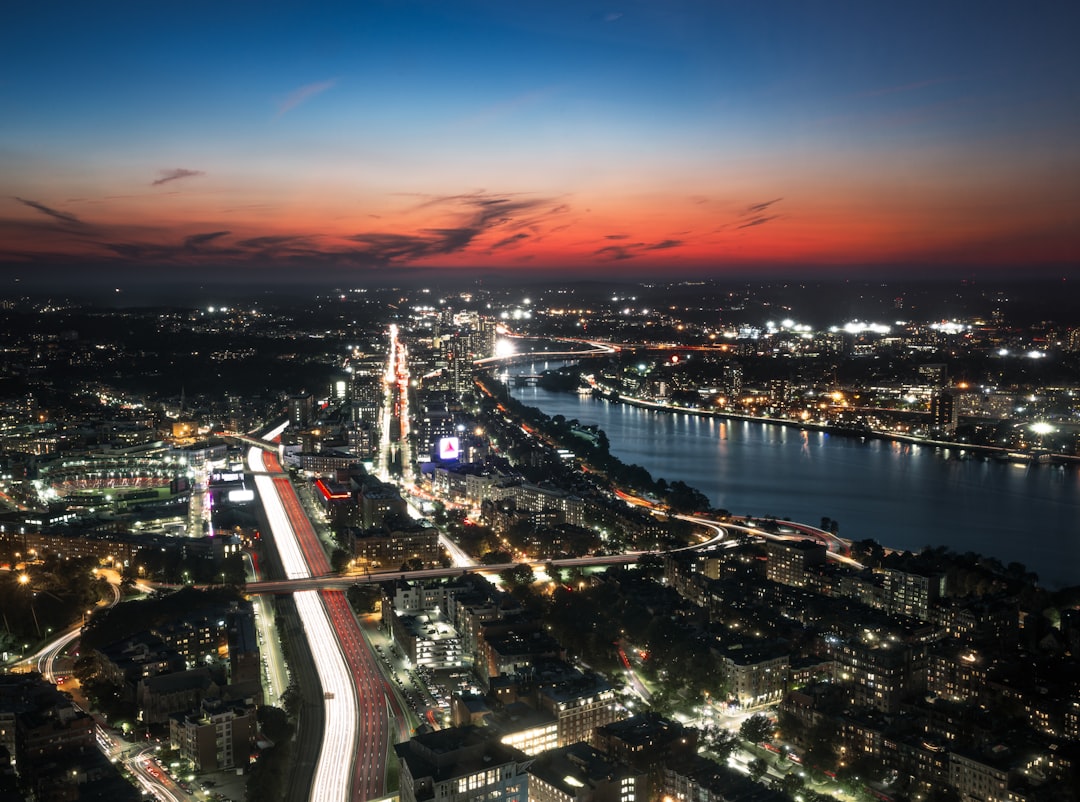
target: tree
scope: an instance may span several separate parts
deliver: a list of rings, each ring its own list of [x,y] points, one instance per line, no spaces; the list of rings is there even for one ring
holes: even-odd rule
[[[734,732],[722,729],[720,729],[710,742],[710,750],[719,758],[721,762],[726,761],[738,744],[738,739]]]
[[[747,765],[749,776],[755,781],[760,780],[766,773],[768,769],[768,764],[761,758],[753,758]]]
[[[659,579],[663,574],[663,560],[659,555],[653,554],[644,554],[638,560],[637,565],[642,574],[655,579]]]
[[[292,735],[293,727],[289,720],[288,714],[283,709],[269,705],[258,707],[258,718],[262,731],[271,741],[278,743],[287,739]]]
[[[805,783],[802,777],[793,772],[786,775],[777,782],[777,788],[790,796],[792,796],[802,789]]]
[[[758,713],[743,721],[738,734],[745,740],[755,744],[764,743],[770,741],[774,730],[774,726],[771,720],[766,715]]]
[[[501,572],[500,577],[504,583],[512,587],[532,585],[535,580],[535,575],[530,565],[526,563],[521,563]]]
[[[606,456],[610,450],[610,442],[605,432],[602,429],[597,431],[596,449]]]
[[[282,707],[290,719],[295,719],[299,712],[302,701],[301,694],[298,686],[294,680],[281,695],[280,700]]]
[[[512,556],[508,551],[500,550],[486,551],[481,557],[479,562],[483,565],[492,565],[503,564],[511,561]]]
[[[681,481],[676,480],[671,483],[666,499],[673,510],[680,512],[695,512],[709,509],[711,504],[708,498],[700,491]]]
[[[331,555],[330,562],[332,570],[336,573],[341,573],[345,571],[349,564],[351,558],[348,552],[342,548],[335,548]]]
[[[802,721],[790,713],[783,711],[779,711],[777,719],[777,726],[782,735],[784,740],[788,742],[801,742],[803,738],[806,728]]]
[[[347,598],[355,612],[362,615],[373,613],[381,597],[381,594],[377,586],[369,584],[367,585],[354,585],[349,588],[346,594]]]

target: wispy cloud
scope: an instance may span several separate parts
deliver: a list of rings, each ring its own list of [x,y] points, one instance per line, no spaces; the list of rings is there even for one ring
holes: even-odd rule
[[[730,224],[721,225],[716,231],[730,227],[734,229],[745,229],[760,226],[780,217],[780,214],[763,214],[784,198],[779,197],[767,201],[749,204],[740,214],[738,218]]]
[[[102,241],[99,246],[113,253],[132,260],[145,261],[159,261],[167,263],[191,263],[192,259],[203,260],[209,257],[216,258],[232,258],[248,255],[238,247],[216,247],[217,241],[231,234],[228,230],[195,233],[183,238],[178,244],[174,242],[120,241]]]
[[[523,240],[528,239],[530,235],[523,232],[520,232],[504,238],[491,245],[488,249],[488,253],[490,253],[497,249],[504,248],[515,245]]]
[[[305,238],[295,235],[267,235],[238,241],[237,245],[244,248],[261,249],[270,249],[293,244],[298,242],[302,242]]]
[[[182,168],[176,168],[167,170],[159,170],[160,177],[152,182],[151,186],[159,186],[175,180],[205,175],[204,171]]]
[[[571,223],[572,208],[560,198],[532,196],[517,193],[499,194],[479,190],[453,195],[413,195],[417,202],[406,209],[394,228],[362,229],[350,235],[243,230],[219,224],[207,226],[206,230],[174,230],[120,223],[105,226],[85,224],[78,216],[34,200],[18,198],[19,203],[39,213],[22,219],[0,217],[0,241],[6,226],[23,237],[34,230],[58,243],[66,235],[66,247],[86,253],[94,251],[104,259],[144,264],[194,265],[345,265],[374,270],[391,266],[423,267],[423,262],[468,252],[478,255],[507,254],[507,258],[520,259],[553,232]],[[408,228],[408,219],[424,221]]]
[[[594,254],[604,260],[615,261],[630,259],[634,258],[634,254],[630,253],[626,247],[620,246],[606,246],[595,251]]]
[[[665,250],[682,246],[683,240],[667,239],[653,243],[638,242],[621,245],[608,245],[593,251],[594,255],[604,260],[613,261],[632,259],[643,251]],[[623,238],[618,235],[614,236],[608,235],[604,239]]]
[[[321,94],[335,86],[337,78],[305,85],[289,93],[278,105],[277,117],[280,117],[314,97]]]
[[[752,204],[745,209],[744,214],[748,215],[757,214],[762,212],[774,204],[784,199],[782,198],[777,198],[764,202]]]
[[[497,121],[520,113],[535,106],[542,104],[559,92],[558,87],[543,87],[535,90],[528,91],[481,109],[457,121],[456,125],[461,128],[468,129],[487,126]]]
[[[771,215],[767,216],[759,216],[752,218],[746,222],[735,227],[739,229],[743,229],[762,225],[778,218],[780,215]]]
[[[184,239],[183,248],[189,252],[197,252],[205,245],[232,233],[226,229],[221,231],[209,232],[190,235]]]
[[[52,208],[42,203],[32,200],[17,197],[14,199],[26,206],[50,217],[57,221],[69,226],[82,226],[85,224],[75,215]]]
[[[414,233],[365,232],[353,235],[348,239],[362,246],[359,252],[372,264],[401,264],[432,257],[448,255],[466,250],[487,233],[500,231],[509,232],[487,247],[486,252],[518,243],[530,236],[524,229],[534,233],[540,231],[548,218],[562,214],[566,206],[558,206],[548,210],[552,200],[514,195],[497,195],[480,191],[446,196],[426,196],[413,210],[445,209],[459,217],[459,224],[455,226],[422,229]]]

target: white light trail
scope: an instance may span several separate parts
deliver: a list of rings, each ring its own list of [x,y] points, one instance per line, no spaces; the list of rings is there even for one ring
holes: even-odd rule
[[[358,699],[346,661],[322,600],[317,591],[303,591],[293,594],[324,694],[325,718],[323,740],[315,770],[310,798],[322,802],[350,802],[350,781],[341,775],[344,770],[348,779],[357,751]],[[249,470],[257,473],[255,481],[270,526],[273,544],[277,550],[286,576],[290,579],[303,579],[311,576],[295,534],[272,478],[266,475],[262,448],[252,447],[248,453]]]
[[[325,720],[322,744],[309,799],[348,801],[352,765],[357,753],[357,733],[358,701],[355,688],[337,637],[331,625],[325,608],[317,591],[304,591],[293,594],[295,599],[324,693]]]
[[[263,440],[272,441],[277,437],[280,436],[289,425],[290,421],[287,419],[282,423],[278,425],[278,426],[262,435]]]

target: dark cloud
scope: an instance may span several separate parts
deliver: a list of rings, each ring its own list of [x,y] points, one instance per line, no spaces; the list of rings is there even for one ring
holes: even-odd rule
[[[188,265],[197,263],[230,264],[346,265],[375,270],[391,265],[404,265],[473,250],[489,254],[499,251],[523,250],[522,245],[541,241],[560,225],[567,225],[569,207],[553,199],[476,191],[456,196],[423,196],[421,206],[437,206],[436,215],[445,222],[435,227],[394,232],[362,230],[343,240],[303,234],[265,234],[244,231],[245,239],[233,240],[231,230],[212,230],[168,237],[160,228],[123,225],[102,228],[85,224],[75,216],[31,200],[18,200],[42,215],[23,220],[13,219],[9,224],[25,236],[27,229],[35,229],[56,239],[58,231],[78,241],[78,248],[92,247],[111,261]],[[6,222],[0,217],[0,240]]]
[[[427,229],[411,234],[392,234],[384,232],[360,232],[348,238],[363,247],[350,255],[376,265],[410,262],[416,260],[460,252],[470,247],[477,239],[490,231],[515,232],[506,234],[489,247],[488,251],[507,246],[531,236],[520,230],[525,229],[535,233],[539,232],[546,218],[569,208],[564,206],[543,212],[552,200],[511,195],[493,195],[482,191],[455,195],[427,197],[415,208],[424,209],[439,206],[461,210],[461,226],[447,228]]]
[[[121,256],[131,259],[144,259],[152,257],[160,257],[162,254],[162,249],[143,245],[136,243],[102,243],[105,248]]]
[[[755,215],[759,214],[774,204],[784,199],[782,198],[777,198],[764,202],[752,204],[747,207],[744,212],[744,215]]]
[[[152,182],[151,186],[158,186],[173,181],[190,177],[195,177],[205,175],[203,171],[180,168],[176,168],[168,170],[159,170],[160,177]]]
[[[777,219],[780,215],[772,215],[770,216],[761,216],[755,217],[744,223],[737,226],[737,228],[742,229],[762,225],[773,220]]]
[[[205,256],[226,257],[244,255],[245,252],[237,248],[207,248],[206,246],[230,234],[229,230],[193,234],[186,237],[178,244],[130,241],[122,242],[100,242],[102,247],[118,255],[134,260],[171,262],[175,261],[188,262],[191,256]]]
[[[529,238],[529,234],[520,231],[519,233],[506,237],[490,246],[489,252],[494,250],[512,245],[525,239]]]
[[[191,235],[185,238],[183,244],[183,249],[192,252],[197,251],[204,245],[231,233],[230,231],[224,230],[222,231],[210,232]]]
[[[598,256],[606,260],[613,261],[624,260],[634,258],[634,254],[630,253],[627,248],[620,246],[606,246],[594,251],[594,255]]]
[[[355,255],[362,255],[373,265],[407,262],[433,256],[450,254],[466,248],[479,233],[479,229],[466,227],[451,229],[434,229],[423,231],[418,234],[393,234],[373,232],[354,235],[348,239],[366,246]]]
[[[241,247],[257,249],[267,249],[303,241],[303,237],[288,235],[282,235],[278,236],[262,236],[238,241],[237,245]]]
[[[65,224],[69,226],[83,226],[84,224],[79,218],[72,214],[54,209],[46,205],[36,201],[16,197],[15,199],[26,206],[51,217],[57,221]]]
[[[594,251],[594,255],[606,260],[622,260],[634,258],[640,252],[647,251],[664,250],[683,246],[683,240],[667,239],[656,243],[636,242],[619,245],[608,245]],[[626,235],[607,235],[604,239],[627,239]]]

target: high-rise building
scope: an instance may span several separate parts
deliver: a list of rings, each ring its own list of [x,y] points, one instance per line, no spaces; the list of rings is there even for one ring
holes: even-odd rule
[[[294,427],[303,428],[311,424],[313,418],[314,400],[312,394],[298,394],[289,397],[289,413],[291,422]]]
[[[957,423],[957,413],[953,395],[945,390],[932,394],[931,401],[931,429],[951,434],[955,430]]]
[[[883,586],[885,606],[888,612],[929,621],[931,605],[944,595],[945,583],[945,575],[926,575],[905,572],[893,569],[885,569]]]
[[[807,583],[806,571],[810,566],[825,564],[827,549],[823,544],[810,540],[798,541],[767,541],[766,546],[768,554],[766,565],[766,577],[771,581],[803,588]]]

